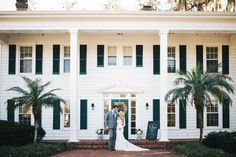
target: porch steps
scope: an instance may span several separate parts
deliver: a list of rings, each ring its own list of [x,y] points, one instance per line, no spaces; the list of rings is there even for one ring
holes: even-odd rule
[[[108,149],[108,141],[106,140],[99,140],[95,141],[96,140],[92,141],[82,141],[74,143],[73,142],[67,143],[67,146],[72,149]],[[138,146],[143,148],[156,149],[164,149],[166,146],[164,144],[157,141],[140,140],[130,140],[130,142]]]
[[[68,149],[76,149],[85,150],[94,149],[92,150],[101,149],[108,149],[108,140],[81,140],[80,142],[76,142],[58,141],[42,141],[45,143],[62,143],[67,145]],[[143,148],[154,149],[168,149],[170,148],[172,144],[181,143],[190,143],[198,141],[196,139],[192,139],[188,140],[184,139],[185,140],[171,140],[167,142],[161,142],[157,140],[130,140],[128,141],[138,146]]]
[[[168,149],[170,148],[172,144],[181,143],[187,143],[196,142],[196,140],[173,140],[166,142],[161,142],[157,140],[130,140],[128,141],[138,146],[143,148],[154,149]],[[66,143],[69,149],[108,149],[108,140],[83,140],[79,142],[70,142]]]

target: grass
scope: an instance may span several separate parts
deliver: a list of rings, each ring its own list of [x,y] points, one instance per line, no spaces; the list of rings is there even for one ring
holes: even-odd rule
[[[192,143],[190,144],[177,144],[172,146],[172,150],[180,154],[190,157],[235,157],[235,155],[227,153],[220,149],[217,149],[209,148],[200,143]]]
[[[0,157],[48,157],[52,155],[57,154],[66,150],[66,145],[62,144],[45,144],[39,143],[37,144],[31,144],[23,146],[16,147],[12,146],[6,146],[0,147]]]

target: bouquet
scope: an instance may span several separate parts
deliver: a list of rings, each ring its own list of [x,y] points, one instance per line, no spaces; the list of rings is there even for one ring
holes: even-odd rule
[[[105,129],[99,128],[101,129],[97,129],[96,132],[98,135],[99,135],[103,134],[103,130]]]
[[[135,131],[137,135],[141,135],[143,132],[143,130],[141,129],[136,129],[136,131]]]

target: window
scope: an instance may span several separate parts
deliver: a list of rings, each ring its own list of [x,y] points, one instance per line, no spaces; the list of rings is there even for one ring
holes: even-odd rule
[[[136,101],[131,101],[131,134],[135,134],[136,126]]]
[[[175,73],[176,66],[175,53],[175,47],[168,47],[168,73]]]
[[[110,101],[106,100],[104,102],[104,129],[106,127],[105,123],[106,119],[105,121],[108,111],[109,113],[109,102]],[[104,134],[108,134],[108,132],[104,132]]]
[[[30,46],[21,46],[20,49],[20,73],[32,73],[32,47]]]
[[[168,103],[167,109],[168,107],[167,111],[168,117],[168,127],[174,127],[175,125],[175,104]]]
[[[207,107],[207,126],[218,126],[218,106],[217,101],[212,101],[213,104],[209,104]]]
[[[109,46],[108,49],[108,65],[116,65],[116,54],[117,48],[114,46]]]
[[[132,47],[125,47],[123,48],[124,52],[124,56],[123,63],[125,65],[132,65]]]
[[[206,56],[207,60],[207,72],[215,73],[218,72],[218,47],[207,47],[207,58]]]
[[[64,73],[69,73],[70,71],[70,47],[69,46],[65,46],[64,49]]]
[[[67,100],[66,103],[64,105],[64,126],[65,128],[70,127],[70,104]]]
[[[20,106],[19,107],[19,123],[24,124],[31,125],[31,108],[28,108],[24,105]]]

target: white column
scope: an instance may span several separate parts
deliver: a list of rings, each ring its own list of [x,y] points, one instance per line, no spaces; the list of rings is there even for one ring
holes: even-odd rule
[[[160,136],[160,141],[168,141],[167,118],[167,104],[165,101],[165,94],[167,93],[168,89],[168,84],[167,65],[167,57],[168,39],[168,30],[164,29],[166,30],[160,30],[160,79],[161,88],[160,103]]]
[[[78,126],[78,104],[78,99],[77,101],[78,93],[78,30],[76,29],[72,29],[74,30],[70,30],[70,119],[70,127],[69,142],[77,142],[79,141],[77,136]]]

